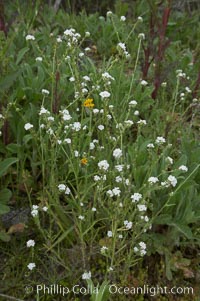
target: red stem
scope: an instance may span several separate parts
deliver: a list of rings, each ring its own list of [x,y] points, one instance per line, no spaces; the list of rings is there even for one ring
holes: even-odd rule
[[[163,23],[157,23],[157,29],[159,36],[159,41],[157,54],[156,59],[155,77],[154,80],[154,90],[152,93],[152,98],[155,99],[156,99],[158,91],[161,85],[161,64],[164,58],[165,51],[168,46],[170,42],[165,40],[167,39],[165,38],[166,34],[166,31],[168,23],[171,10],[171,8],[170,7],[166,7],[163,13],[162,22]],[[168,2],[170,5],[171,1],[169,0]]]
[[[7,31],[5,23],[4,12],[4,6],[3,1],[0,1],[0,31],[3,31],[5,35],[6,37],[7,35]]]

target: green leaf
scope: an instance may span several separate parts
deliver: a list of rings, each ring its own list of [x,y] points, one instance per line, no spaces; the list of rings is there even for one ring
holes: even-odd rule
[[[170,226],[174,226],[177,230],[185,235],[188,239],[192,239],[193,238],[193,234],[190,228],[186,225],[176,223],[172,223],[171,225],[170,223]]]
[[[165,254],[165,261],[166,271],[166,275],[167,279],[171,281],[173,277],[172,275],[171,268],[171,263],[170,256],[167,251]]]
[[[20,151],[21,146],[19,144],[11,143],[12,144],[8,144],[6,147],[6,148],[9,152],[13,154],[14,153],[18,153],[19,149]]]
[[[105,280],[102,284],[96,297],[96,300],[94,301],[106,301],[108,300],[110,296],[109,289],[109,282]]]
[[[7,171],[7,170],[10,166],[18,161],[18,158],[8,158],[0,162],[0,177],[4,175]]]
[[[159,215],[159,216],[155,218],[154,223],[154,224],[163,225],[167,225],[172,223],[172,219],[171,215],[167,214],[163,214]]]
[[[91,301],[106,301],[108,300],[110,295],[109,290],[109,282],[105,280],[101,285],[99,289],[99,284],[95,287],[92,280],[90,279],[88,279],[86,280],[89,288],[90,288],[91,296]]]
[[[22,49],[21,49],[18,54],[17,56],[16,65],[18,65],[20,63],[24,56],[29,50],[29,49],[30,48],[26,47]]]
[[[4,232],[0,232],[0,240],[4,241],[5,242],[11,241],[10,240],[10,236]]]
[[[0,207],[2,203],[5,204],[8,202],[12,195],[12,193],[9,189],[5,188],[6,189],[2,189],[0,192]]]
[[[31,134],[28,134],[24,136],[23,139],[23,143],[26,144],[33,138]]]
[[[13,74],[13,72],[5,77],[0,81],[0,88],[1,92],[9,88],[14,82],[18,77],[19,75],[19,71],[15,72]]]
[[[10,210],[9,206],[8,206],[4,204],[0,204],[0,215],[8,213]]]

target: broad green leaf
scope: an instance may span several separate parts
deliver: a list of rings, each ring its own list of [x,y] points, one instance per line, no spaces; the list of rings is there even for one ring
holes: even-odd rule
[[[31,134],[28,134],[24,136],[23,139],[23,143],[26,144],[33,138]]]
[[[0,215],[8,213],[10,210],[10,209],[7,205],[3,204],[0,204]]]
[[[24,56],[29,50],[29,49],[30,48],[26,47],[22,49],[21,49],[18,54],[17,56],[16,65],[18,65],[20,63]]]
[[[110,295],[109,290],[109,282],[105,280],[102,284],[99,289],[99,291],[96,297],[95,301],[106,301],[108,300]]]
[[[193,238],[193,234],[190,228],[186,225],[176,223],[172,223],[174,224],[171,224],[171,226],[174,226],[177,230],[185,235],[188,239],[192,239]]]
[[[159,216],[155,218],[154,223],[154,224],[165,225],[163,224],[167,225],[172,223],[172,219],[171,215],[167,214],[163,214],[159,215]]]
[[[18,77],[19,75],[19,71],[15,72],[13,72],[5,77],[0,81],[0,90],[1,92],[9,88],[14,82]]]
[[[5,188],[6,189],[2,189],[0,192],[0,207],[2,203],[5,204],[8,202],[12,195],[12,193],[9,189]]]
[[[6,147],[7,150],[11,153],[18,153],[18,152],[21,147],[19,144],[11,143],[12,144],[8,144]]]
[[[11,241],[10,240],[10,236],[4,232],[0,232],[0,240],[4,241],[5,242]]]
[[[18,158],[8,158],[0,162],[0,177],[5,174],[8,169],[10,166],[18,161]]]

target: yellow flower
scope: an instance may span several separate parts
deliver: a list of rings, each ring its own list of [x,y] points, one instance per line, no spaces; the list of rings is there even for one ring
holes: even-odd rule
[[[81,159],[81,164],[86,165],[88,162],[87,157],[86,159],[85,157]]]
[[[89,98],[85,100],[83,104],[83,106],[89,108],[93,108],[94,106],[93,99],[91,98]]]

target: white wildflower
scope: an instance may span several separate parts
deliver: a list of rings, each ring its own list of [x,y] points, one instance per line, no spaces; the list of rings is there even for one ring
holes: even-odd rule
[[[142,212],[142,211],[146,211],[147,209],[146,205],[139,205],[138,203],[137,208],[138,206],[138,210]]]
[[[166,159],[166,161],[167,161],[171,164],[173,164],[173,159],[172,158],[168,156]]]
[[[125,44],[120,42],[119,44],[118,42],[118,47],[120,47],[125,53],[126,49],[126,45]]]
[[[85,52],[90,52],[91,50],[91,48],[90,47],[86,47],[85,50]]]
[[[109,197],[113,197],[114,195],[112,190],[108,190],[107,193],[107,194]]]
[[[35,217],[38,215],[38,210],[37,209],[33,209],[31,212],[31,214],[34,218]]]
[[[145,34],[143,33],[139,33],[138,38],[142,40],[146,39],[145,38]]]
[[[112,237],[113,235],[112,231],[108,231],[107,234],[108,237]]]
[[[93,113],[96,114],[100,113],[99,112],[99,109],[95,109],[97,108],[93,109]]]
[[[32,205],[32,209],[35,210],[39,209],[39,206],[37,205]]]
[[[126,17],[125,16],[121,16],[120,19],[120,21],[124,22],[125,20],[126,22]]]
[[[124,165],[115,165],[115,169],[120,172],[122,172],[124,167]]]
[[[176,177],[175,177],[171,175],[168,177],[168,180],[173,187],[175,187],[177,185],[177,181]]]
[[[25,131],[26,130],[31,130],[29,129],[33,128],[33,125],[29,123],[26,123],[24,126]]]
[[[142,200],[142,194],[138,193],[133,193],[135,194],[131,195],[131,199],[133,203],[138,202],[141,198]]]
[[[69,78],[70,83],[71,82],[75,82],[75,78],[73,76]]]
[[[33,240],[28,240],[26,244],[27,246],[27,248],[34,247],[35,245],[35,241]]]
[[[109,167],[109,165],[107,161],[108,160],[103,160],[99,162],[98,165],[99,169],[102,170],[107,171]]]
[[[101,177],[97,175],[94,176],[94,181],[96,182],[101,180]]]
[[[77,157],[79,157],[79,153],[76,149],[74,152],[74,156]]]
[[[25,39],[27,40],[25,41],[34,40],[35,40],[35,37],[32,35],[28,34]]]
[[[83,280],[87,280],[91,279],[91,272],[89,271],[90,272],[85,272],[82,274],[82,278]]]
[[[154,144],[153,143],[149,143],[147,146],[147,148],[155,148]]]
[[[107,11],[107,15],[106,13],[107,17],[108,17],[112,15],[113,14],[112,11]]]
[[[122,177],[118,176],[115,178],[116,183],[117,182],[118,183],[122,182]]]
[[[86,81],[90,81],[91,80],[89,76],[83,76],[83,79]]]
[[[114,159],[119,159],[122,155],[122,150],[118,148],[113,151],[113,156],[116,158]]]
[[[115,80],[108,72],[104,72],[103,74],[102,72],[102,78],[105,80]]]
[[[52,116],[50,116],[46,119],[49,121],[54,121],[54,117]]]
[[[166,141],[164,137],[160,136],[158,136],[155,141],[156,144],[160,145],[165,143]]]
[[[157,177],[150,177],[148,180],[148,181],[150,184],[154,184],[160,181],[159,180]]]
[[[178,169],[182,171],[188,172],[186,171],[188,171],[188,167],[184,165],[181,165]]]
[[[79,122],[74,122],[72,125],[72,130],[76,131],[80,131],[81,129],[81,123]]]
[[[102,246],[100,251],[102,252],[100,253],[105,253],[106,250],[108,250],[108,247],[104,246]]]
[[[85,217],[81,215],[80,214],[78,218],[81,220],[84,220],[85,218]]]
[[[64,184],[59,184],[58,186],[58,190],[61,192],[66,190],[66,185]]]
[[[142,242],[140,242],[139,245],[142,249],[146,249],[146,243]]]
[[[133,121],[131,120],[127,120],[124,122],[125,124],[126,125],[129,127],[133,125]]]
[[[65,138],[64,141],[65,142],[68,144],[71,144],[71,139],[69,138]]]
[[[98,129],[101,131],[104,130],[104,125],[98,125]]]
[[[43,58],[41,57],[36,57],[35,61],[36,60],[38,62],[42,62],[43,60]]]
[[[125,183],[128,187],[130,185],[130,181],[131,180],[127,179],[126,178]]]
[[[66,195],[69,195],[71,192],[72,191],[68,188],[70,187],[66,187],[65,192]]]
[[[62,39],[59,35],[56,39],[57,43],[62,43]]]
[[[50,114],[50,112],[42,106],[39,113],[40,116],[44,114]]]
[[[29,270],[33,270],[36,266],[36,264],[34,263],[29,263],[27,266]]]
[[[129,106],[131,106],[135,107],[137,105],[137,101],[136,100],[132,100],[129,102]]]
[[[135,116],[138,116],[139,115],[139,111],[137,109],[134,113]]]
[[[133,223],[126,220],[125,222],[124,220],[124,224],[127,230],[130,230],[132,227]]]
[[[111,94],[107,91],[102,91],[104,92],[100,92],[99,95],[100,95],[102,99],[109,98]]]
[[[144,80],[141,80],[141,85],[144,86],[148,85],[148,82]]]
[[[147,124],[146,120],[144,120],[140,119],[137,123],[137,124],[142,125],[146,125]]]
[[[45,89],[42,89],[42,94],[45,95],[49,95],[50,94],[49,90]]]
[[[122,191],[118,188],[120,187],[114,187],[116,188],[112,189],[113,194],[116,196],[120,196],[121,192]]]

